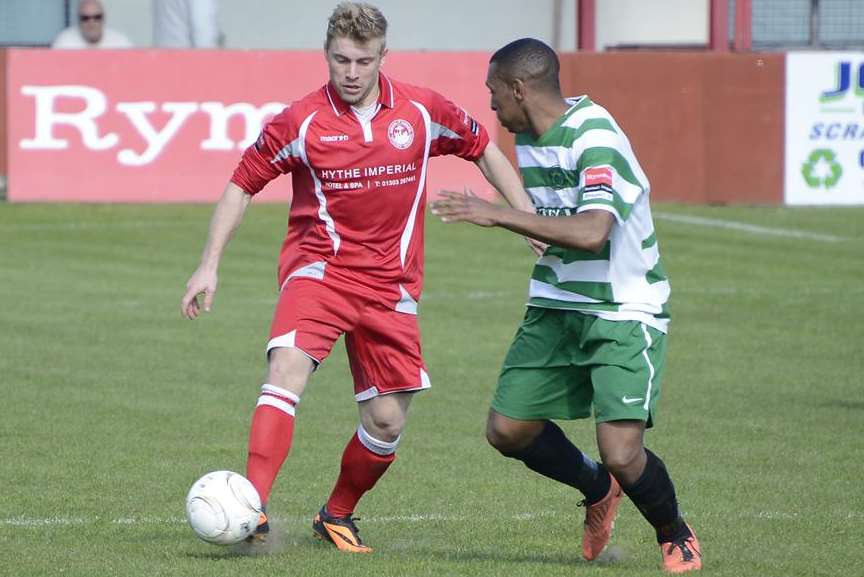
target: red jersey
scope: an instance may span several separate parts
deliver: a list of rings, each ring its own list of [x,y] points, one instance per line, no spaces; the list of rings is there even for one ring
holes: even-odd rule
[[[426,173],[429,157],[451,154],[473,161],[482,155],[489,141],[486,131],[462,109],[434,91],[394,81],[379,74],[380,95],[372,118],[363,121],[329,84],[290,105],[265,126],[257,142],[246,150],[231,180],[249,194],[256,194],[271,180],[283,173],[292,173],[293,199],[290,207],[288,232],[281,251],[278,274],[280,286],[293,277],[325,278],[335,274],[373,290],[388,306],[406,312],[415,312],[422,288],[423,258],[423,233]]]

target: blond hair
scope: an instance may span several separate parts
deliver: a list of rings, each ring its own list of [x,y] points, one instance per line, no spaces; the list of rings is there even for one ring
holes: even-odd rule
[[[357,42],[365,43],[372,39],[385,38],[387,29],[387,21],[379,9],[369,4],[353,2],[342,2],[337,5],[329,19],[325,44],[325,49],[329,48],[332,40],[338,37],[348,38]],[[384,46],[382,42],[382,51]]]

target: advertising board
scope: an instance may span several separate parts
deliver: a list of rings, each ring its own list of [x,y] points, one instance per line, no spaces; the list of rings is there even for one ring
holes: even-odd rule
[[[785,181],[785,203],[792,205],[841,205],[864,204],[864,53],[852,52],[820,52],[816,53],[791,53],[787,54],[786,90]]]
[[[324,85],[328,77],[323,52],[237,51],[61,51],[9,49],[7,65],[8,197],[10,201],[127,202],[212,202],[219,197],[244,149],[256,139],[263,123],[289,103]],[[488,53],[400,53],[388,55],[382,70],[398,80],[434,88],[467,110],[495,135],[496,122],[484,84]],[[428,190],[471,188],[486,196],[492,191],[474,164],[447,157],[430,161]],[[290,178],[282,178],[271,183],[259,197],[264,201],[290,199]]]

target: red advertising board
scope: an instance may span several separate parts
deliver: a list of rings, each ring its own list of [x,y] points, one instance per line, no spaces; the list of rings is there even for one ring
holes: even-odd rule
[[[240,51],[61,51],[14,49],[7,52],[7,108],[8,200],[18,202],[43,201],[98,202],[209,202],[218,199],[244,148],[258,136],[262,123],[288,103],[323,85],[328,78],[323,52]],[[388,56],[382,71],[400,80],[434,88],[467,110],[494,135],[497,125],[484,84],[488,54],[475,53],[394,53]],[[455,158],[438,158],[429,163],[428,190],[472,188],[483,195],[492,191],[474,165]],[[290,198],[290,178],[281,178],[267,186],[260,200],[285,200]]]

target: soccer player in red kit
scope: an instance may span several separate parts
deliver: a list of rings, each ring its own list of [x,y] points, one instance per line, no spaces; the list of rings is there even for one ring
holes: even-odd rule
[[[363,494],[370,490],[393,462],[413,393],[430,387],[422,356],[416,312],[423,281],[423,223],[426,173],[429,157],[450,154],[475,162],[488,181],[516,208],[533,212],[533,207],[514,170],[483,128],[462,109],[433,91],[398,82],[379,72],[385,56],[386,19],[376,7],[346,1],[338,5],[329,19],[325,48],[330,82],[294,103],[268,122],[256,143],[245,152],[214,212],[200,265],[189,280],[181,304],[183,315],[192,320],[204,309],[209,312],[216,288],[218,263],[252,196],[278,175],[291,172],[294,195],[290,209],[288,233],[281,250],[278,272],[280,291],[267,348],[270,375],[259,396],[250,431],[247,474],[266,505],[274,480],[292,445],[295,411],[312,371],[327,358],[336,339],[344,333],[359,411],[359,426],[344,450],[339,477],[328,500],[313,520],[314,535],[346,552],[371,552],[361,540],[351,516]],[[260,520],[256,538],[263,541],[269,529],[265,513]]]

